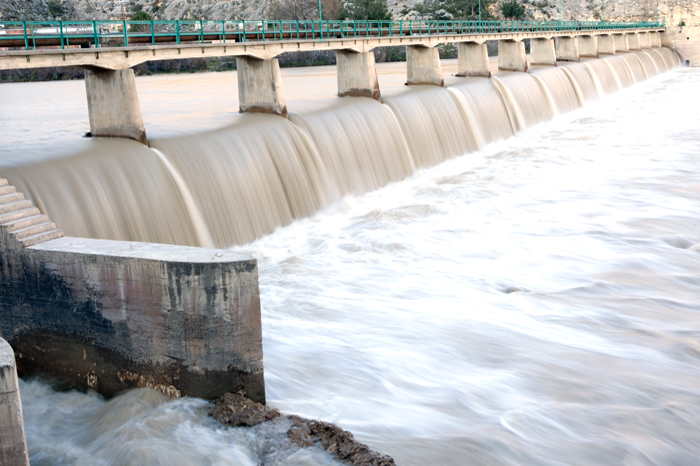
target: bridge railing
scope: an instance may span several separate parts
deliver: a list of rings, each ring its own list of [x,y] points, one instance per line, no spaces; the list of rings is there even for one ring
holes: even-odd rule
[[[336,20],[314,21],[264,20],[251,21],[161,20],[111,21],[0,21],[0,48],[8,48],[30,50],[42,47],[127,47],[139,45],[227,42],[252,42],[297,40],[318,40],[399,36],[419,36],[527,32],[624,30],[663,27],[665,23],[653,22],[536,21],[445,21],[423,20],[387,21],[340,21]]]

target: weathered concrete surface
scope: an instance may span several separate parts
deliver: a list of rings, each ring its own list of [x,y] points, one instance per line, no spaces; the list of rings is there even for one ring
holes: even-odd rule
[[[147,139],[133,71],[132,69],[126,69],[114,71],[95,69],[86,69],[85,74],[85,83],[91,132],[93,137],[123,137],[133,139],[147,145]]]
[[[667,33],[668,39],[671,43],[672,48],[678,52],[681,58],[681,63],[685,66],[691,66],[695,67],[700,66],[700,27],[696,26],[686,26],[682,27],[673,27],[669,29]]]
[[[638,36],[639,45],[640,49],[646,49],[651,48],[651,38],[649,33],[643,32],[645,33],[639,33]]]
[[[0,197],[0,336],[10,342],[17,356],[17,369],[21,376],[41,375],[63,389],[95,390],[110,397],[127,388],[149,386],[173,396],[187,395],[213,399],[237,388],[244,388],[253,400],[265,403],[260,306],[256,260],[252,257],[223,250],[64,237],[46,240],[56,235],[48,234],[28,248],[13,225],[31,218],[32,205],[25,200]]]
[[[11,347],[4,339],[0,338],[0,464],[4,466],[29,466],[29,460],[24,428],[22,408],[15,362],[15,356]]]
[[[538,38],[540,39],[530,39],[530,65],[549,65],[556,66],[557,58],[555,50],[555,44],[553,39]]]
[[[555,39],[556,49],[556,57],[557,61],[563,61],[576,62],[580,61],[579,52],[579,45],[577,37],[559,37]]]
[[[661,33],[657,32],[658,31],[649,32],[649,33],[651,45],[652,48],[659,48],[662,46],[661,41]]]
[[[476,76],[485,77],[490,77],[488,52],[486,44],[473,42],[460,42],[458,45],[458,71],[457,76],[464,77]]]
[[[601,35],[597,37],[598,53],[601,54],[615,55],[616,51],[615,45],[615,41],[613,35]]]
[[[407,83],[410,85],[429,85],[444,86],[444,83],[438,48],[433,47],[413,46],[406,46],[407,77]]]
[[[525,72],[529,69],[525,51],[524,41],[500,40],[498,42],[498,66],[499,70]]]
[[[278,59],[260,59],[248,57],[236,57],[237,64],[239,107],[239,112],[271,113],[287,117],[287,108],[283,90]]]
[[[597,58],[599,57],[598,46],[598,36],[579,36],[579,57],[588,57]]]
[[[627,34],[614,34],[612,35],[614,42],[615,52],[629,52],[629,47],[627,41]]]
[[[639,34],[635,33],[628,33],[627,35],[626,33],[627,42],[629,50],[641,50],[639,38]]]
[[[381,102],[381,95],[377,76],[374,52],[336,51],[338,95],[341,97],[346,96],[357,96],[370,97]]]

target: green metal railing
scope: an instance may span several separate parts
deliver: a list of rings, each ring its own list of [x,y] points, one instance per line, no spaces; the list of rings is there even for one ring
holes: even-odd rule
[[[665,27],[665,22],[611,22],[565,21],[433,21],[426,20],[386,21],[242,21],[187,21],[150,20],[146,21],[0,21],[0,48],[31,50],[40,47],[124,47],[163,44],[227,42],[247,42],[317,40],[403,36],[425,36],[467,34],[483,34],[525,32],[623,30]]]

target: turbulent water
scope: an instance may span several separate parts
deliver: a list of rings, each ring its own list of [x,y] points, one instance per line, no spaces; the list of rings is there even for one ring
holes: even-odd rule
[[[399,465],[696,465],[700,456],[700,220],[700,72],[687,68],[660,73],[673,64],[673,55],[651,50],[643,59],[630,54],[554,68],[534,68],[533,76],[501,73],[495,79],[447,80],[449,88],[387,92],[385,105],[353,100],[346,111],[372,119],[365,128],[338,117],[322,102],[275,127],[287,150],[299,155],[308,184],[324,196],[311,196],[301,187],[275,232],[235,249],[259,258],[268,404],[284,411],[337,423],[376,450],[394,457]],[[270,425],[264,433],[222,428],[206,417],[207,403],[189,398],[169,402],[149,391],[134,391],[106,403],[94,395],[56,393],[37,381],[21,384],[32,464],[331,464],[330,456],[317,449],[296,451],[284,442],[284,425]],[[256,124],[249,131],[211,130],[206,139],[222,160],[250,141],[269,144]],[[153,144],[189,184],[196,164],[187,165],[185,135],[159,138]],[[123,164],[122,180],[149,164],[168,181],[160,195],[167,199],[182,192],[159,159],[149,160],[145,152]],[[208,234],[215,243],[224,239],[231,217],[209,223],[207,208],[201,208],[206,234],[192,227],[191,238]],[[368,141],[380,123],[392,130],[381,148],[347,149],[348,140]],[[2,169],[29,185],[36,179],[29,167]],[[202,149],[197,157],[208,170],[222,170],[222,162]],[[194,201],[215,193],[211,186],[191,187]],[[192,218],[185,202],[172,220]],[[77,166],[99,165],[86,152]],[[387,155],[380,151],[400,143],[407,149]],[[321,150],[324,131],[335,133]],[[364,192],[396,179],[401,180],[369,193]],[[242,143],[230,145],[234,132]],[[467,123],[455,129],[454,118]]]

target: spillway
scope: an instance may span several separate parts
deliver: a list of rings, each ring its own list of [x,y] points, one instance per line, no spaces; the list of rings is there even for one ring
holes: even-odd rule
[[[532,73],[499,72],[492,78],[453,79],[447,87],[413,86],[404,92],[386,96],[383,104],[365,99],[339,98],[329,107],[293,113],[288,120],[269,115],[247,115],[235,123],[212,130],[150,139],[152,150],[127,141],[102,141],[85,151],[60,159],[3,168],[3,176],[28,196],[69,236],[221,247],[244,244],[316,212],[350,194],[358,195],[410,176],[415,170],[433,166],[571,111],[598,99],[600,95],[614,93],[678,64],[678,58],[671,49],[661,48],[569,63],[556,67],[533,67]]]

